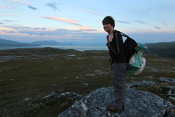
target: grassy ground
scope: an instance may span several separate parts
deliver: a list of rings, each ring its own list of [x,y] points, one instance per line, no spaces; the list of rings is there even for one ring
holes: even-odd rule
[[[53,91],[63,92],[68,91],[73,91],[78,93],[84,95],[97,88],[109,86],[112,86],[112,76],[108,59],[108,51],[89,51],[83,52],[71,50],[60,50],[49,48],[45,48],[43,49],[20,49],[8,51],[4,51],[0,52],[2,56],[23,56],[23,58],[0,62],[0,108],[2,109],[15,107],[15,111],[19,108],[15,105],[26,98],[30,98],[32,99],[45,96],[46,95]],[[136,77],[129,77],[127,82],[142,80],[151,80],[158,81],[158,77],[168,77],[175,78],[175,64],[173,59],[154,57],[156,56],[146,56],[147,60],[147,65],[143,73]],[[54,105],[43,108],[33,115],[31,117],[44,117],[57,116],[58,112],[59,105]],[[160,95],[159,86],[154,87],[141,87],[140,89],[151,91]],[[160,84],[160,86],[165,85],[170,85],[168,84]]]

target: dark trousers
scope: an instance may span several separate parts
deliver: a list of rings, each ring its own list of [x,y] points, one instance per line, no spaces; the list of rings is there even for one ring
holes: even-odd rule
[[[113,75],[113,79],[112,83],[114,88],[114,92],[116,104],[117,104],[119,108],[122,108],[123,104],[124,106],[125,96],[125,92],[127,87],[126,80],[127,75],[126,73],[128,65],[128,63],[118,63],[114,62],[111,67]]]

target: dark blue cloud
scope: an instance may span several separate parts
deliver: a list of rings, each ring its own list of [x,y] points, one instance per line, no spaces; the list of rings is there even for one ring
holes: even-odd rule
[[[28,4],[28,8],[33,10],[37,10],[37,8],[33,6],[29,5]]]
[[[56,2],[51,2],[53,3],[47,3],[46,6],[47,6],[53,9],[53,10],[57,10],[58,8]]]

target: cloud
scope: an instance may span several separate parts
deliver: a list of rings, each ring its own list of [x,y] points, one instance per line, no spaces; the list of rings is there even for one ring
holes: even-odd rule
[[[4,19],[3,22],[13,22],[15,20]]]
[[[162,27],[156,26],[154,26],[154,28],[160,30],[161,28]]]
[[[95,16],[100,16],[98,17],[104,16],[104,13],[96,12],[98,11],[93,9],[81,8],[80,7],[77,9],[81,9],[80,10]]]
[[[26,5],[31,5],[31,3],[27,1],[21,0],[9,0],[9,1],[21,4]]]
[[[6,13],[2,14],[1,12],[0,16],[16,16],[16,14],[10,14]]]
[[[104,44],[106,40],[105,37],[106,37],[106,33],[102,32],[103,33],[87,31],[71,29],[63,29],[57,28],[59,29],[54,29],[39,27],[18,26],[5,26],[1,27],[0,25],[0,32],[1,36],[0,37],[5,39],[9,39],[23,41],[28,41],[28,42],[40,40],[47,40],[66,41],[72,42],[76,41],[89,42],[93,43],[94,42],[98,42],[102,44]],[[153,31],[141,32],[132,32],[127,34],[132,37],[137,40],[136,41],[145,43],[146,42],[152,42],[167,41],[171,41],[175,40],[175,30],[169,31],[165,31],[163,32],[158,30],[157,32]]]
[[[0,31],[6,31],[7,32],[16,31],[14,28],[8,27],[0,27]]]
[[[69,19],[67,18],[57,17],[51,16],[53,17],[47,16],[43,17],[41,18],[43,18],[51,20],[59,21],[67,23],[76,25],[80,25],[78,20]]]
[[[53,3],[47,3],[46,6],[47,6],[53,9],[53,10],[57,10],[58,8],[56,2],[51,2]]]
[[[37,10],[37,8],[30,5],[28,5],[28,8],[33,10]]]
[[[78,20],[70,19],[61,17],[57,17],[53,16],[52,17],[48,16],[43,16],[45,17],[41,17],[43,18],[51,20],[58,21],[70,24],[74,25],[79,29],[85,31],[97,31],[97,30],[89,26],[85,26],[81,24],[80,24]]]
[[[166,22],[168,21],[163,20],[161,23],[162,25],[166,26],[170,25]]]
[[[92,31],[97,32],[97,30],[92,28],[88,26],[79,26],[79,29],[83,31]]]
[[[33,4],[27,1],[21,0],[9,0],[9,1],[21,4],[26,6],[30,9],[33,10],[37,10],[37,8],[32,5]]]
[[[87,29],[80,30],[70,29],[53,29],[37,27],[34,28],[25,26],[8,26],[4,27],[0,27],[0,31],[1,37],[3,37],[9,39],[22,39],[23,41],[27,40],[25,41],[45,40],[48,40],[53,39],[51,40],[56,40],[60,41],[64,39],[66,41],[72,41],[85,40],[83,41],[90,40],[94,40],[98,39],[98,40],[105,37],[104,35],[105,35],[104,33],[92,32],[87,28]],[[87,31],[84,31],[85,30]]]
[[[130,22],[121,20],[118,20],[119,23],[126,24],[132,24]]]
[[[133,21],[139,24],[147,24],[147,23],[141,20],[137,20]]]
[[[0,9],[12,9],[12,7],[10,6],[2,6],[1,4]]]
[[[18,22],[16,20],[6,19],[2,20],[1,20],[0,24],[4,24],[4,25],[9,23],[16,22]]]

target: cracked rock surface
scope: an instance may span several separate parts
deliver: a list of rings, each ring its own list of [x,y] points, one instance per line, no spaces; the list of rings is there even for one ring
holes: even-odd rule
[[[175,106],[171,103],[172,102],[167,101],[160,97],[150,92],[143,91],[132,88],[127,88],[126,92],[125,105],[125,110],[121,113],[108,112],[106,109],[106,106],[111,103],[113,103],[115,98],[113,92],[114,91],[113,87],[107,87],[105,88],[100,88],[93,91],[87,95],[83,97],[78,101],[77,101],[71,106],[67,109],[58,115],[58,117],[170,117],[174,116],[174,111],[170,111],[170,108]]]

